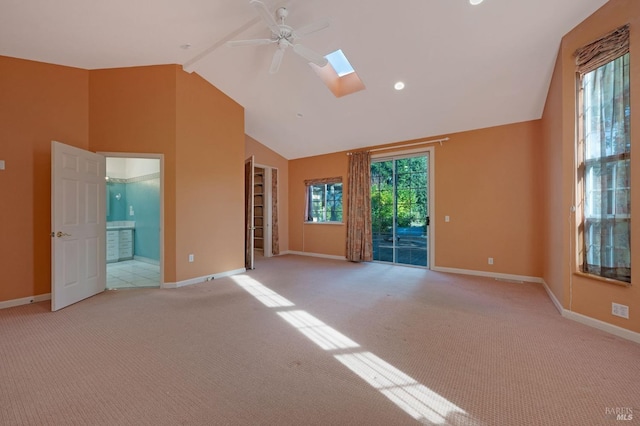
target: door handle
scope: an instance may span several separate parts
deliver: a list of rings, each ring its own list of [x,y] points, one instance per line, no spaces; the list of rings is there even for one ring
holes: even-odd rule
[[[69,237],[72,235],[70,234],[64,233],[60,231],[58,231],[56,235],[58,238],[63,237]]]

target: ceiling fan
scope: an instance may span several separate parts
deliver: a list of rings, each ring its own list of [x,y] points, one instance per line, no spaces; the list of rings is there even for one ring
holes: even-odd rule
[[[275,17],[261,0],[252,0],[248,3],[254,7],[259,15],[272,33],[270,38],[243,40],[234,40],[227,42],[228,46],[233,47],[250,45],[277,44],[277,49],[274,53],[269,72],[273,74],[279,70],[285,51],[288,47],[292,47],[294,52],[307,61],[322,67],[327,64],[327,59],[323,56],[312,50],[300,44],[296,43],[296,40],[326,28],[330,25],[328,20],[326,19],[315,22],[294,30],[294,29],[284,23],[288,15],[288,10],[284,7],[279,7],[275,12]]]

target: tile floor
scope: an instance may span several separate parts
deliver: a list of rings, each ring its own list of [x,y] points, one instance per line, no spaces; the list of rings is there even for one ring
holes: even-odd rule
[[[160,287],[160,276],[159,265],[151,264],[134,260],[128,260],[119,262],[107,264],[107,278],[106,289],[132,288],[151,287]]]

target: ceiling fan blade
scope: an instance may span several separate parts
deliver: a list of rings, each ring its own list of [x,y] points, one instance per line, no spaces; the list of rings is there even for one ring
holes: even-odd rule
[[[280,28],[277,23],[272,13],[262,1],[258,0],[251,0],[250,3],[256,10],[260,16],[272,32],[276,35],[280,35]]]
[[[285,50],[281,48],[278,48],[274,54],[271,65],[269,70],[270,74],[274,74],[277,73],[280,67],[284,54]]]
[[[328,18],[323,19],[304,26],[293,31],[294,38],[301,38],[324,29],[330,26],[330,22]]]
[[[247,40],[235,40],[229,41],[225,44],[230,47],[234,47],[250,45],[259,45],[270,44],[275,42],[275,40],[269,39],[251,39]]]
[[[325,57],[304,46],[300,44],[295,44],[293,47],[294,52],[308,61],[317,65],[320,67],[322,67],[326,65],[328,61]]]

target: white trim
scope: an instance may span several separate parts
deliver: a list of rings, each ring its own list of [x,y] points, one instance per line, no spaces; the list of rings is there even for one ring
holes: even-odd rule
[[[535,277],[493,273],[488,272],[441,267],[435,267],[431,270],[438,272],[453,273],[502,279],[513,281],[518,281],[536,283],[542,284],[547,294],[556,308],[563,317],[617,336],[640,344],[640,333],[635,332],[624,328],[565,309],[562,306],[547,284],[544,279]]]
[[[551,290],[544,279],[542,279],[542,284],[547,294],[560,314],[563,314],[564,310],[563,306],[562,305],[558,300],[555,295]]]
[[[97,153],[105,157],[122,158],[131,158],[154,159],[159,160],[160,191],[159,212],[160,227],[159,232],[159,261],[160,283],[164,282],[164,268],[165,260],[164,256],[165,252],[165,234],[164,230],[165,208],[165,161],[164,154],[152,153],[117,152],[99,151]]]
[[[4,309],[19,306],[26,305],[39,302],[51,300],[51,293],[33,296],[10,300],[0,302],[0,309]]]
[[[469,270],[453,268],[441,267],[435,267],[435,266],[430,269],[437,272],[452,273],[493,278],[503,280],[519,282],[543,283],[542,278],[509,274],[487,272],[483,271]]]
[[[337,260],[341,260],[346,261],[346,257],[344,256],[340,256],[323,254],[317,253],[298,251],[292,251],[290,250],[286,252],[288,254],[304,256],[313,257],[323,258]]]
[[[609,323],[580,314],[564,308],[550,289],[546,282],[542,279],[542,283],[549,297],[561,315],[563,317],[600,330],[637,343],[640,343],[640,333],[635,332]]]
[[[196,284],[221,278],[242,273],[246,272],[246,268],[239,268],[241,269],[232,270],[223,272],[194,278],[177,282],[169,282],[165,283],[160,287],[167,289],[178,288],[190,285]]]
[[[562,316],[566,318],[580,323],[600,330],[617,336],[640,344],[640,333],[636,332],[598,320],[584,315],[566,310],[562,310]]]

